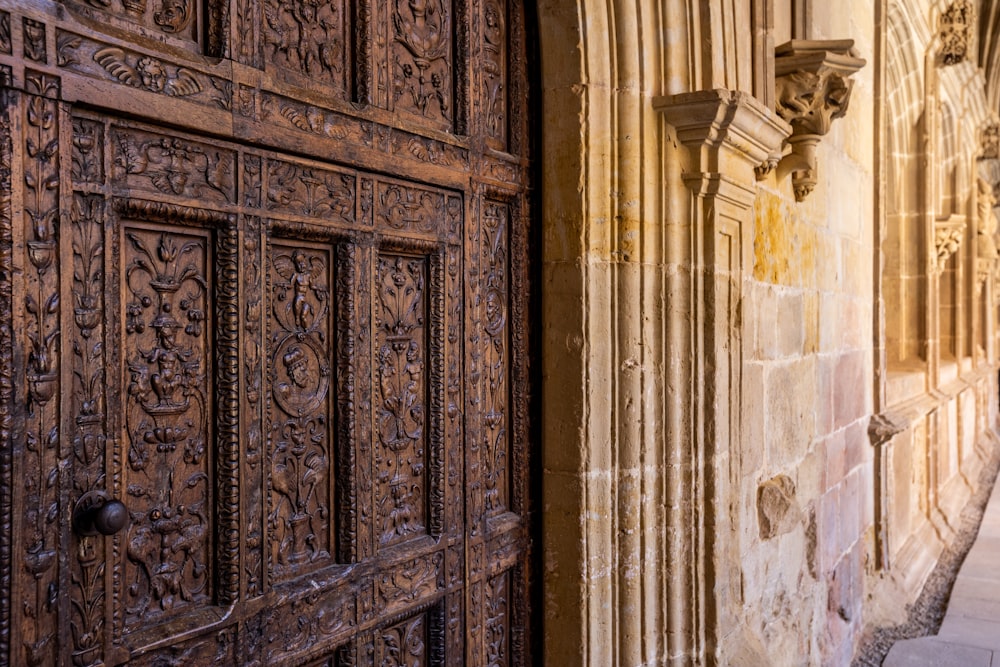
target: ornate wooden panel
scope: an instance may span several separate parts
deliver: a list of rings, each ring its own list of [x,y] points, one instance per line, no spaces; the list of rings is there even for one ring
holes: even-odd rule
[[[520,4],[498,0],[63,0],[0,10],[0,665],[528,665],[531,529],[529,408],[530,174],[525,22]]]

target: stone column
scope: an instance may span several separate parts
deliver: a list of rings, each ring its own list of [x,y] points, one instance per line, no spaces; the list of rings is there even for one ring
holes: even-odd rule
[[[758,100],[744,93],[726,90],[710,90],[658,98],[653,102],[690,154],[682,176],[690,194],[687,238],[667,237],[686,244],[691,264],[687,279],[667,283],[667,303],[671,310],[690,313],[688,334],[670,331],[679,324],[667,318],[667,386],[687,388],[692,400],[664,406],[679,426],[666,441],[669,557],[674,566],[670,571],[667,596],[672,612],[669,616],[670,654],[704,655],[708,664],[715,664],[739,622],[736,614],[741,604],[736,477],[740,436],[740,367],[742,356],[741,297],[744,272],[752,270],[753,236],[751,208],[756,194],[755,170],[777,151],[792,129]]]

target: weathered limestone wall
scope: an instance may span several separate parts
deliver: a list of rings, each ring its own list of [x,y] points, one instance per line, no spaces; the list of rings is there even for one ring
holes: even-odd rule
[[[836,121],[820,145],[818,186],[802,203],[796,203],[790,180],[779,173],[762,183],[754,204],[753,270],[745,280],[743,415],[740,464],[740,536],[746,630],[759,642],[758,651],[776,664],[849,664],[863,623],[863,572],[871,546],[865,538],[872,523],[873,465],[867,429],[873,403],[873,354],[872,347],[874,226],[874,56],[875,18],[871,1],[814,4],[811,39],[851,38],[868,65],[855,75],[848,115]]]

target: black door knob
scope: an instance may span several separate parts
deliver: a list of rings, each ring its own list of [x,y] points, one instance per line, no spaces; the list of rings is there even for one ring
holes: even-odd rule
[[[129,514],[125,505],[119,500],[110,498],[104,491],[92,491],[85,494],[78,500],[74,510],[73,519],[74,528],[80,536],[90,536],[99,534],[108,535],[113,535],[127,526],[129,522]]]

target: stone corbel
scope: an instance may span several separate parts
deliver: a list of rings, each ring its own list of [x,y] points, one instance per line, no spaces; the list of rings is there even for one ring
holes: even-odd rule
[[[793,40],[775,49],[776,109],[779,116],[791,125],[793,132],[787,140],[784,156],[778,166],[779,179],[791,173],[796,200],[801,202],[814,188],[817,182],[816,149],[822,137],[828,133],[832,121],[845,115],[849,104],[853,83],[849,77],[865,65],[867,61],[858,57],[853,47],[853,40]]]
[[[762,170],[779,153],[783,142],[793,130],[758,100],[747,93],[718,89],[661,97],[654,100],[654,106],[676,130],[679,141],[689,149],[693,163],[683,177],[688,187],[697,192],[704,187],[703,179],[715,180],[719,189],[716,194],[742,190],[748,199],[747,206],[752,202],[754,175],[752,170]]]
[[[935,275],[940,275],[943,271],[948,260],[960,247],[965,234],[966,221],[964,216],[953,215],[941,220],[935,221],[934,230],[935,255],[932,269]]]

